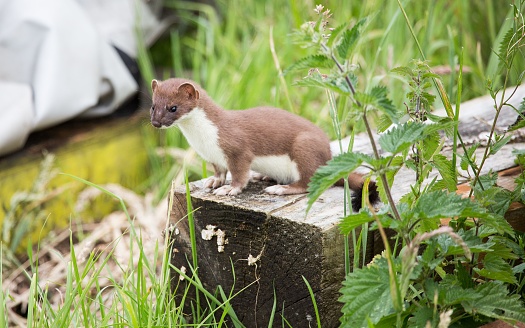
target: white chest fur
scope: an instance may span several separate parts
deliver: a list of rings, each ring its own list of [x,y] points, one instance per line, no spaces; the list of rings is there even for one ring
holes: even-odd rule
[[[206,161],[226,168],[227,166],[226,158],[223,151],[219,146],[218,139],[218,128],[206,115],[203,109],[197,107],[179,119],[176,123],[193,149]]]

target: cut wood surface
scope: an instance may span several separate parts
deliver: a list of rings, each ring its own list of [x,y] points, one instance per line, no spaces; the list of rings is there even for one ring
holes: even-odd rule
[[[197,237],[198,271],[200,279],[213,291],[220,284],[227,295],[235,284],[234,293],[248,287],[232,300],[233,308],[242,322],[248,326],[267,326],[275,296],[277,303],[277,313],[284,311],[284,317],[295,327],[308,327],[315,319],[315,313],[303,276],[307,279],[315,293],[320,311],[323,315],[323,326],[330,327],[338,325],[340,307],[334,305],[344,275],[343,238],[340,234],[337,225],[343,214],[342,189],[334,188],[328,191],[316,202],[306,217],[306,195],[276,197],[262,193],[263,183],[251,183],[242,195],[235,197],[217,197],[202,189],[202,180],[193,184],[192,199]],[[187,213],[184,187],[176,190],[171,220],[175,225],[172,235],[175,249],[171,262],[177,267],[188,267],[187,258],[191,258],[191,247],[187,220],[181,220]],[[275,322],[282,322],[279,314]],[[224,243],[218,236],[224,234]]]
[[[239,320],[249,327],[267,326],[274,301],[277,311],[274,322],[281,323],[281,314],[295,327],[315,326],[315,314],[309,294],[302,277],[306,278],[314,291],[324,327],[338,327],[341,305],[337,301],[339,295],[338,291],[344,278],[344,241],[337,226],[344,213],[344,192],[342,188],[334,187],[325,192],[306,215],[306,195],[284,196],[273,196],[262,193],[266,183],[251,183],[243,193],[237,196],[218,197],[204,190],[202,180],[191,184],[191,195],[194,212],[197,237],[198,269],[199,278],[211,292],[220,285],[226,294],[241,292],[232,299],[233,308]],[[486,142],[494,112],[494,106],[490,98],[483,97],[462,104],[459,129],[465,143]],[[184,186],[174,190],[174,203],[171,217],[173,246],[172,262],[177,268],[185,267],[189,273],[188,261],[191,257],[191,251]],[[511,189],[513,178],[521,172],[520,168],[504,171],[516,166],[512,150],[525,148],[521,131],[516,131],[513,140],[501,149],[498,154],[489,158],[482,169],[484,174],[490,170],[508,172],[500,174],[500,181]],[[403,169],[396,176],[393,188],[394,199],[398,200],[408,192],[415,178],[412,171]],[[497,126],[498,133],[504,131],[518,117],[516,112],[508,107],[500,113]],[[523,229],[525,212],[522,206],[514,204],[509,215],[509,220],[516,229]],[[365,262],[382,250],[382,243],[372,234],[369,238]],[[365,135],[358,135],[355,140],[354,151],[371,153],[370,143]],[[511,102],[516,106],[525,95],[525,88],[519,88]],[[477,149],[477,159],[481,158],[484,148]],[[174,273],[174,283],[188,283],[178,280],[178,275]],[[339,143],[333,142],[332,148],[336,154]],[[343,139],[343,149],[347,148],[348,141]],[[468,172],[462,172],[464,176],[468,176]],[[451,156],[451,147],[447,151]]]

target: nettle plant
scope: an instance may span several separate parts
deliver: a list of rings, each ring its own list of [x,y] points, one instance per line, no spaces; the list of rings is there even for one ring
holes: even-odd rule
[[[510,136],[495,134],[495,123],[502,108],[509,105],[501,94],[508,85],[507,76],[514,70],[513,61],[520,52],[524,37],[524,25],[521,7],[514,6],[514,21],[498,50],[500,82],[493,81],[487,84],[497,112],[483,157],[475,159],[474,152],[480,144],[465,146],[457,129],[459,107],[454,111],[438,76],[432,73],[426,61],[417,60],[404,67],[398,67],[392,71],[407,80],[409,90],[404,108],[396,108],[387,97],[387,88],[380,86],[357,87],[356,67],[350,61],[368,19],[363,19],[354,24],[345,23],[334,28],[330,27],[331,12],[320,5],[315,8],[318,20],[304,24],[294,35],[302,44],[314,49],[315,53],[291,66],[288,71],[309,69],[308,75],[295,84],[302,86],[320,87],[327,91],[336,134],[341,136],[334,94],[338,95],[339,101],[348,101],[350,109],[344,119],[355,124],[362,123],[370,139],[372,153],[366,154],[352,151],[351,147],[315,172],[309,187],[309,205],[338,180],[363,165],[370,170],[370,177],[376,180],[384,204],[376,210],[365,200],[361,211],[344,217],[340,225],[343,234],[356,236],[357,228],[362,228],[359,240],[367,240],[364,235],[370,227],[379,231],[385,250],[367,265],[354,265],[343,283],[340,300],[343,304],[341,323],[347,327],[443,327],[482,323],[498,319],[513,323],[525,320],[525,309],[523,301],[525,264],[524,239],[504,220],[504,214],[512,201],[524,201],[525,176],[518,177],[515,191],[504,190],[496,185],[497,173],[479,174],[488,156],[494,156],[510,140]],[[398,203],[394,202],[391,190],[397,172],[404,166],[414,171],[415,182]],[[461,167],[468,171],[473,197],[463,198],[455,193],[459,175],[456,166],[458,160]],[[434,85],[447,112],[446,118],[431,114],[431,107],[436,97],[429,92]],[[379,118],[379,148],[374,140],[369,118],[373,115]],[[454,141],[452,159],[442,153],[445,137]],[[457,105],[461,101],[462,61],[459,54],[460,64]],[[439,172],[440,179],[427,179],[433,169]],[[387,228],[394,232],[394,239],[387,236]],[[442,225],[443,218],[450,218],[449,225]],[[365,184],[363,199],[368,199]],[[525,99],[521,107],[518,112],[525,110]]]

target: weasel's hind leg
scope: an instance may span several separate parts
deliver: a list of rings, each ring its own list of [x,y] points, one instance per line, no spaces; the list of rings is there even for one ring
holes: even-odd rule
[[[289,195],[306,193],[307,191],[306,185],[305,185],[301,183],[292,183],[294,184],[286,185],[281,185],[277,184],[277,185],[270,186],[264,189],[265,192],[269,194],[278,195]]]
[[[331,153],[328,139],[318,138],[318,136],[313,136],[309,133],[304,133],[295,138],[291,156],[292,160],[297,164],[297,168],[299,169],[300,179],[288,185],[276,185],[265,188],[265,192],[276,195],[286,195],[306,193],[309,181],[319,166],[324,165],[331,157]]]
[[[331,158],[331,154],[328,140],[321,140],[306,133],[305,134],[298,136],[294,142],[294,146],[291,155],[292,160],[296,163],[299,170],[300,179],[288,185],[276,185],[265,188],[265,192],[276,195],[289,195],[306,193],[309,181],[319,166],[324,165]]]
[[[251,171],[250,174],[250,180],[251,182],[266,181],[274,181],[273,179],[268,176],[264,175],[260,173]]]

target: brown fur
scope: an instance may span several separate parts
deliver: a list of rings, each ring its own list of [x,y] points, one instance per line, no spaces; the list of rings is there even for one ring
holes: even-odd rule
[[[227,168],[220,167],[217,163],[212,163],[215,170],[215,180],[209,183],[209,187],[216,188],[223,184],[227,169],[232,173],[232,187],[243,189],[248,182],[250,166],[256,156],[287,155],[296,163],[300,175],[300,179],[282,188],[280,193],[287,194],[302,193],[306,192],[308,182],[319,166],[323,165],[331,159],[330,140],[322,130],[308,120],[278,108],[268,107],[258,107],[245,110],[233,111],[226,111],[221,108],[207,95],[206,91],[193,81],[177,78],[161,81],[152,80],[153,100],[151,115],[151,122],[156,127],[168,127],[174,125],[181,117],[197,107],[203,109],[207,118],[218,128],[219,146],[224,152],[227,162]],[[350,184],[353,190],[359,190],[362,186],[362,177],[354,175]],[[173,113],[168,110],[177,105],[177,110]]]

